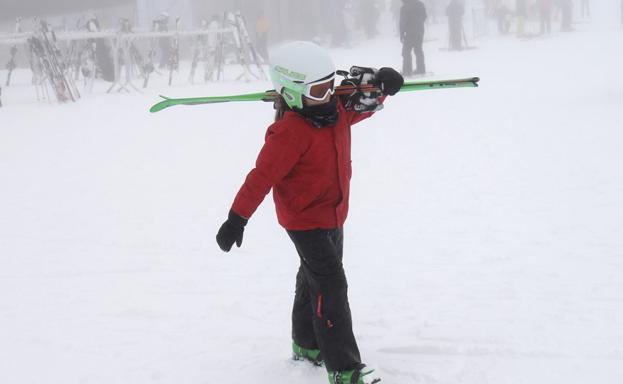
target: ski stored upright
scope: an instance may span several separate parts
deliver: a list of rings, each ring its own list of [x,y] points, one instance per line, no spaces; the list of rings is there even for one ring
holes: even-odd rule
[[[189,98],[170,98],[160,95],[160,97],[164,99],[151,107],[150,112],[154,113],[175,105],[191,105],[210,104],[240,101],[259,101],[272,102],[279,96],[275,89],[263,92],[225,96],[216,96]],[[405,92],[426,90],[452,88],[477,87],[480,80],[476,77],[462,79],[426,81],[407,82],[401,87],[400,92]],[[381,90],[373,85],[366,84],[357,86],[347,85],[335,86],[335,94],[340,95],[350,94],[354,92],[377,92]]]

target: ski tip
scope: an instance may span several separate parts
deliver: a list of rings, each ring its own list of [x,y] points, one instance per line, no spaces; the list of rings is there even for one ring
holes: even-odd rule
[[[163,95],[159,95],[159,97],[165,100],[169,100],[171,99]]]

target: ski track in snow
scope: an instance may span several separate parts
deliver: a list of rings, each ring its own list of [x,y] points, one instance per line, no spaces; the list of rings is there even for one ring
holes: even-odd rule
[[[351,211],[346,227],[345,258],[355,330],[364,360],[389,384],[621,383],[623,379],[623,268],[622,79],[623,55],[614,48],[623,44],[620,26],[579,24],[576,32],[527,41],[493,36],[477,40],[478,49],[459,53],[438,51],[443,38],[426,44],[427,63],[437,78],[481,76],[481,88],[414,93],[388,99],[385,111],[353,128],[353,173]],[[202,86],[153,87],[143,94],[103,95],[104,84],[77,104],[49,105],[34,102],[28,72],[15,71],[16,86],[2,89],[4,106],[0,111],[0,382],[9,384],[42,383],[229,383],[326,382],[325,370],[290,360],[290,311],[298,262],[294,248],[276,222],[272,200],[269,196],[247,226],[243,247],[223,255],[213,238],[263,141],[265,127],[273,110],[264,103],[234,103],[215,106],[178,107],[153,115],[146,112],[159,93],[174,97],[208,94],[231,94],[270,88],[269,83],[225,83]],[[332,50],[339,65],[400,66],[400,44],[388,37],[352,48]]]

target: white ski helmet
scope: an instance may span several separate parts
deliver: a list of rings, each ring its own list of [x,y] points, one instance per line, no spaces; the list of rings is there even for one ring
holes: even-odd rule
[[[270,76],[276,91],[283,96],[287,104],[292,108],[303,109],[303,96],[316,100],[324,100],[328,93],[332,94],[334,90],[335,64],[326,50],[314,43],[305,41],[295,41],[281,45],[270,53]]]

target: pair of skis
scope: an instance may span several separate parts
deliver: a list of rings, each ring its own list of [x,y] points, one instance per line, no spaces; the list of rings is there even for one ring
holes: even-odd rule
[[[80,98],[80,94],[72,78],[66,71],[66,64],[57,43],[56,36],[54,32],[45,21],[41,20],[40,24],[36,30],[34,35],[28,39],[29,46],[36,66],[40,67],[42,72],[43,78],[37,80],[41,85],[46,81],[50,84],[60,102],[76,101]]]
[[[209,104],[242,101],[260,101],[271,102],[277,99],[278,93],[274,90],[268,90],[270,91],[237,95],[188,98],[169,98],[161,95],[162,100],[150,108],[150,112],[154,113],[175,105],[194,105]],[[407,82],[401,87],[400,92],[407,92],[425,90],[454,88],[477,87],[480,80],[478,77],[460,79],[428,81]],[[366,84],[357,86],[347,85],[340,85],[335,88],[335,94],[340,95],[344,95],[351,94],[355,92],[380,92],[379,88],[373,85]]]

